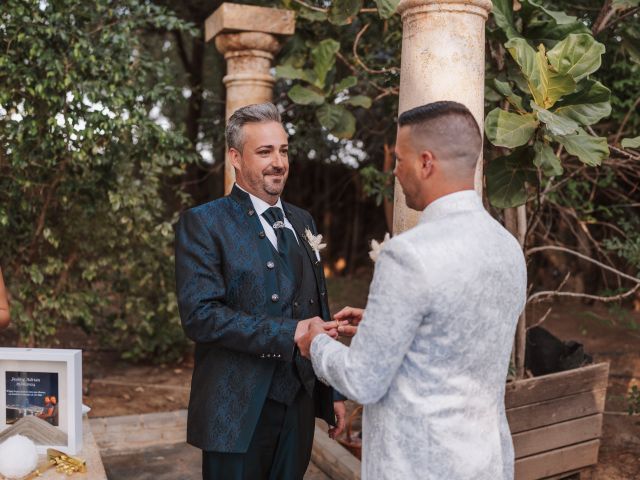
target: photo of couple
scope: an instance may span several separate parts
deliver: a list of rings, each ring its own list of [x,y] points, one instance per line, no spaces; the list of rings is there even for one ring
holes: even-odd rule
[[[202,473],[205,480],[302,480],[310,460],[316,416],[330,425],[329,436],[337,437],[345,427],[345,398],[364,404],[362,470],[363,479],[512,480],[514,468],[514,453],[504,406],[505,384],[517,319],[525,304],[526,268],[522,251],[516,239],[487,213],[473,188],[474,175],[482,144],[482,135],[470,110],[457,102],[443,101],[416,107],[399,115],[395,154],[395,172],[409,207],[422,212],[417,226],[387,241],[379,255],[365,310],[346,307],[331,317],[319,249],[321,238],[309,213],[282,200],[289,171],[288,140],[278,109],[272,103],[254,104],[235,110],[225,130],[229,156],[237,177],[230,195],[183,212],[176,229],[176,273],[178,301],[183,328],[196,347],[187,426],[187,441],[202,450]],[[354,337],[349,347],[335,340],[341,336]]]

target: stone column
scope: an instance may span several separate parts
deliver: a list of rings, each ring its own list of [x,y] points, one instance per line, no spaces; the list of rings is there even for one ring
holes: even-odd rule
[[[492,5],[490,0],[401,0],[398,9],[403,25],[399,109],[399,113],[420,105],[436,101],[449,100],[460,102],[469,108],[483,132],[484,106],[485,37],[485,23]],[[394,200],[393,233],[397,234],[414,226],[420,213],[406,207],[405,200],[400,186],[396,179]],[[482,162],[480,157],[476,170],[475,189],[482,194]]]
[[[215,40],[215,45],[224,56],[227,63],[227,75],[222,79],[226,89],[226,120],[238,108],[251,104],[271,101],[275,80],[270,71],[274,56],[279,50],[281,46],[278,36],[294,34],[295,22],[294,12],[288,10],[224,3],[205,21],[205,41]],[[234,170],[227,157],[225,159],[225,194],[231,190],[235,177]]]

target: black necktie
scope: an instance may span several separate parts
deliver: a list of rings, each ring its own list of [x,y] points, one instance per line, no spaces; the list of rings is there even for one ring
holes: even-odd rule
[[[286,227],[284,223],[284,215],[282,209],[278,207],[269,207],[262,215],[269,223],[272,227],[276,235],[277,241],[277,249],[292,279],[296,278],[300,266],[302,253],[292,230]]]

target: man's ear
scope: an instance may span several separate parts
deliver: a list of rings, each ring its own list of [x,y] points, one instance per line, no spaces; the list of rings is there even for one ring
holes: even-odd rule
[[[241,155],[239,151],[232,147],[228,150],[230,162],[236,170],[240,170],[240,163]]]
[[[435,158],[432,152],[428,150],[425,150],[421,152],[419,160],[419,174],[422,179],[426,179],[430,177],[434,172],[435,163]]]

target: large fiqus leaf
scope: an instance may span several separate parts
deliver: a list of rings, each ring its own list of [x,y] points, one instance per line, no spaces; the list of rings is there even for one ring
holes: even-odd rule
[[[503,147],[514,148],[525,144],[529,141],[539,124],[535,116],[529,113],[525,114],[512,113],[496,108],[487,115],[485,122],[485,131],[488,138],[494,145]]]
[[[316,112],[316,116],[321,125],[331,132],[334,135],[340,138],[351,138],[355,132],[356,121],[355,118],[351,112],[341,105],[326,104],[325,102]]]
[[[524,107],[522,98],[518,95],[514,93],[509,83],[494,79],[494,88],[509,101],[509,103],[520,111],[524,113],[526,111]]]
[[[605,50],[605,46],[597,41],[589,34],[572,34],[560,42],[549,51],[547,55],[551,64],[558,73],[570,75],[577,82],[594,72],[601,66],[601,57]]]
[[[536,103],[543,108],[550,108],[560,98],[564,95],[571,93],[575,90],[576,86],[575,82],[571,76],[567,74],[561,74],[551,69],[548,62],[544,46],[540,45],[537,52],[522,38],[513,38],[506,43],[505,46],[521,69],[523,74],[527,80],[529,89]]]
[[[578,123],[570,119],[555,114],[545,109],[543,109],[532,103],[532,106],[537,115],[538,119],[546,125],[548,131],[555,135],[569,135],[577,132],[579,128]]]
[[[325,39],[312,49],[311,56],[314,64],[313,71],[316,78],[315,85],[320,88],[324,88],[327,75],[332,68],[335,62],[336,54],[340,48],[340,44],[336,41],[332,39]]]
[[[558,104],[554,113],[571,119],[582,125],[591,125],[610,115],[611,111],[610,96],[610,90],[599,82],[591,80],[584,80],[580,84],[584,87],[576,92],[563,98]]]
[[[319,105],[323,104],[325,100],[324,96],[309,88],[303,87],[299,85],[295,85],[289,90],[288,94],[289,98],[295,103],[301,105]]]
[[[369,109],[372,104],[372,100],[370,97],[363,95],[356,95],[344,101],[344,103],[352,106],[366,108],[364,109]]]
[[[295,80],[303,80],[309,83],[313,83],[316,79],[314,72],[310,70],[304,70],[293,66],[288,64],[276,66],[276,76],[279,78],[283,78]]]
[[[533,164],[541,169],[544,174],[549,177],[561,175],[564,171],[559,158],[554,154],[553,150],[549,145],[542,142],[536,141],[533,147],[535,154],[533,160]]]
[[[379,16],[384,19],[390,18],[396,11],[400,0],[375,0],[378,10]]]
[[[568,15],[562,11],[558,11],[552,10],[546,7],[540,3],[533,0],[523,0],[523,5],[527,5],[533,8],[543,12],[550,17],[555,21],[557,25],[566,25],[575,23],[578,21],[577,17]]]
[[[336,25],[344,25],[350,23],[357,14],[362,6],[362,0],[334,0],[331,5],[328,18],[330,22]]]
[[[536,173],[532,163],[531,153],[530,149],[518,149],[509,155],[497,158],[489,162],[485,171],[487,190],[487,194],[491,204],[497,208],[506,208],[515,207],[524,204],[528,200],[527,188],[527,184],[537,184],[537,178]]]
[[[514,23],[512,6],[513,2],[510,0],[493,0],[493,7],[491,12],[497,25],[503,30],[508,40],[509,39],[520,37],[522,36],[517,30]]]
[[[577,157],[585,164],[591,166],[597,166],[601,165],[602,161],[608,158],[609,154],[609,150],[606,138],[600,137],[595,137],[588,134],[580,128],[576,134],[564,136],[554,136],[553,138],[564,146],[568,153]]]

